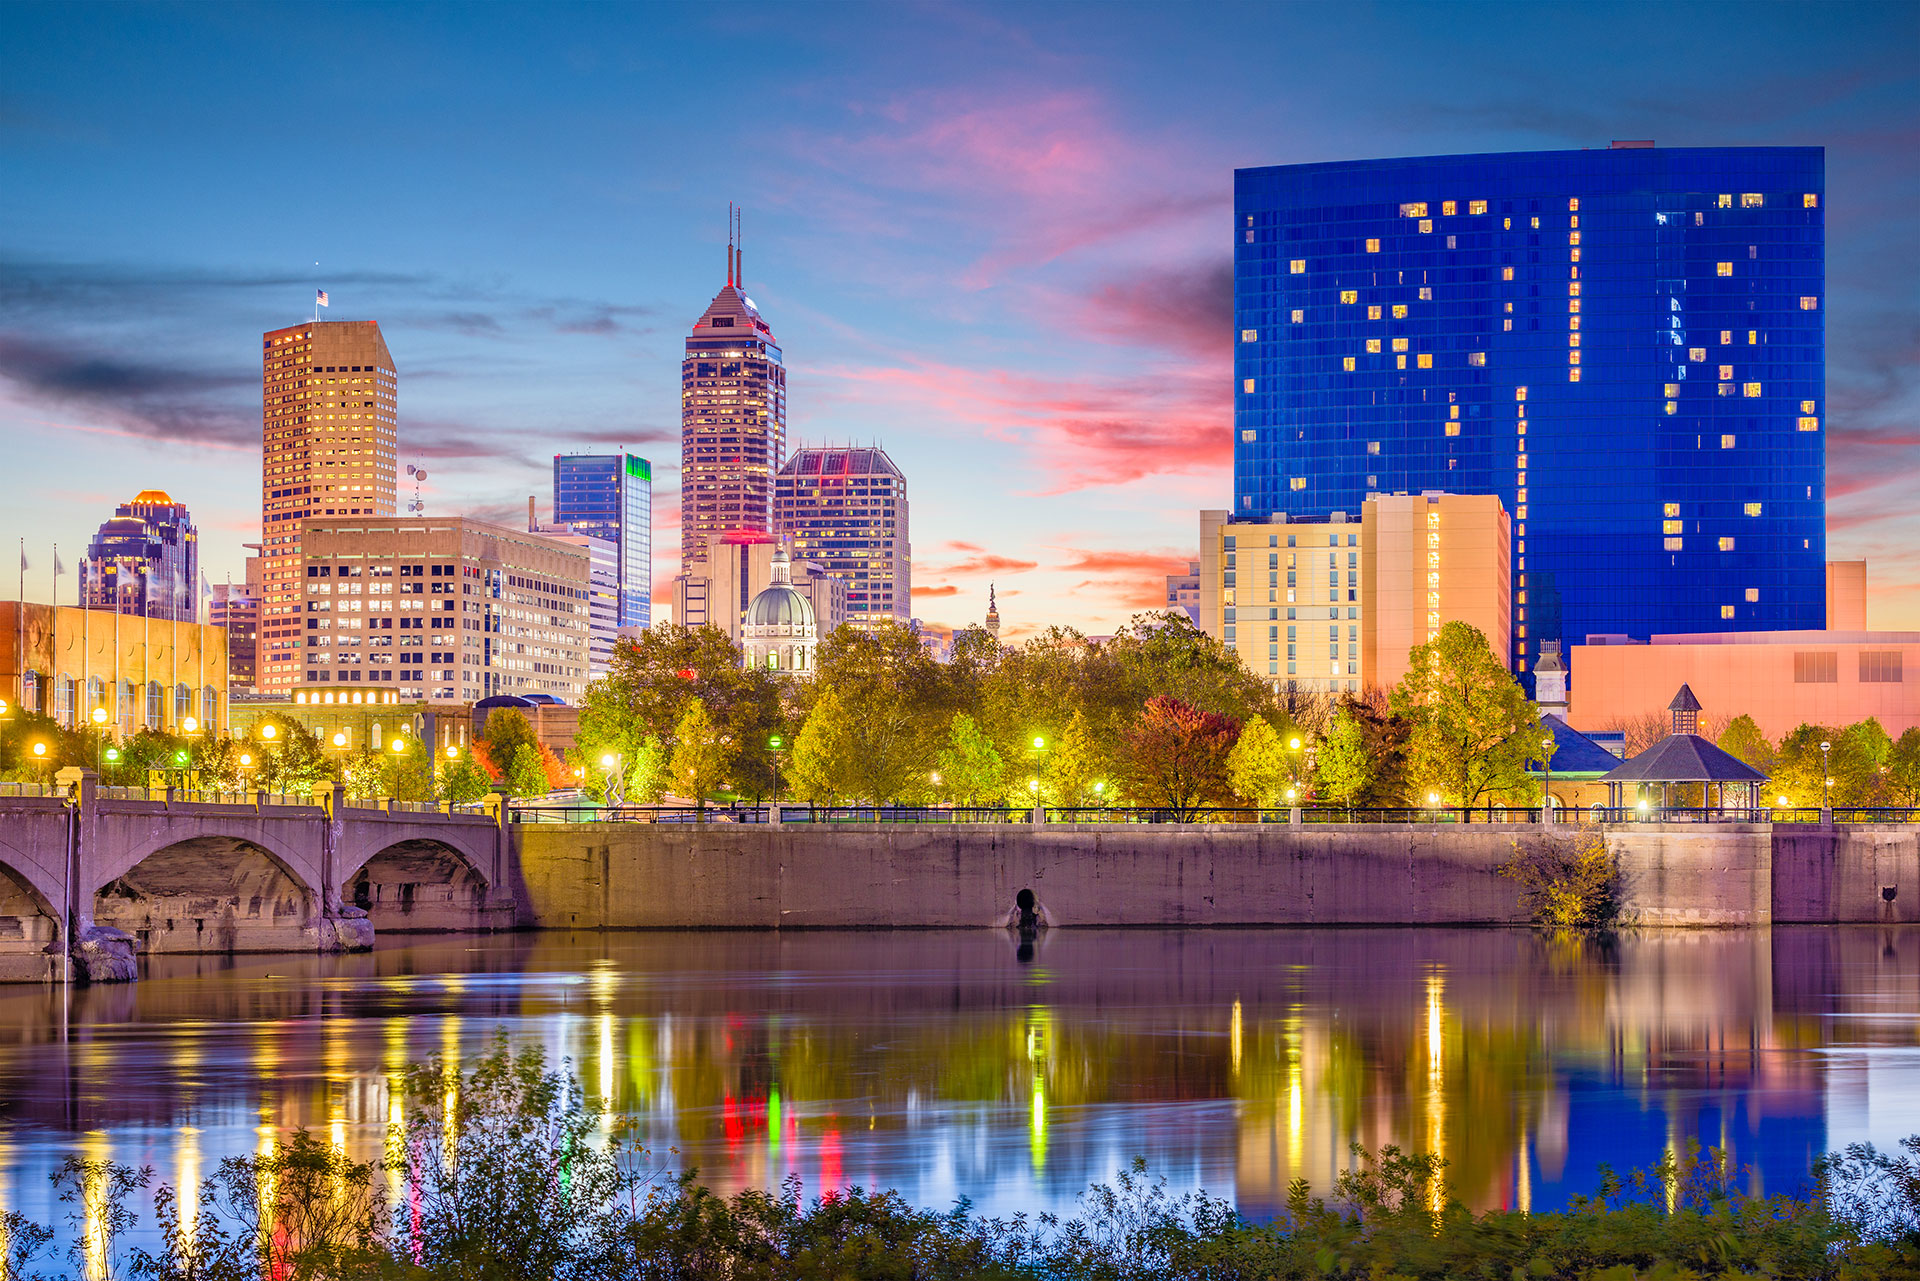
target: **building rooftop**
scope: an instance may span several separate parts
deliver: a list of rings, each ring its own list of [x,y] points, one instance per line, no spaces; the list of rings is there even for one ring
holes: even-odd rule
[[[1615,768],[1599,781],[1608,782],[1727,782],[1740,783],[1765,781],[1767,776],[1697,735],[1675,733]]]
[[[792,453],[780,470],[782,476],[822,476],[883,474],[904,480],[904,476],[883,449],[878,447],[800,447]]]

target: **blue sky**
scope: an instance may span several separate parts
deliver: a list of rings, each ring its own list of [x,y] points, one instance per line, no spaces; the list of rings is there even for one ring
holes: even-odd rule
[[[1410,154],[1606,145],[1611,138],[1654,138],[1664,145],[1796,144],[1828,147],[1830,552],[1872,561],[1871,626],[1920,629],[1920,5],[834,5],[776,6],[6,5],[0,28],[0,540],[29,540],[29,598],[46,599],[50,544],[72,565],[98,522],[141,487],[167,488],[196,514],[211,578],[241,577],[242,542],[258,537],[258,333],[308,315],[315,285],[331,291],[330,319],[379,319],[400,372],[400,458],[428,469],[427,509],[522,520],[530,492],[547,504],[552,453],[626,445],[656,460],[656,584],[677,569],[678,358],[685,330],[722,282],[726,202],[744,203],[746,283],[782,342],[791,368],[791,441],[883,443],[910,478],[917,615],[947,625],[979,618],[992,580],[1014,635],[1057,621],[1104,633],[1160,598],[1160,576],[1194,553],[1198,510],[1229,498],[1231,177],[1234,166]]]

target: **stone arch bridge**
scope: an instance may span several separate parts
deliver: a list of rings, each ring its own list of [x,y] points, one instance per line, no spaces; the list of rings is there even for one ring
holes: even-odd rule
[[[69,920],[76,978],[132,978],[132,952],[264,952],[357,950],[370,946],[376,931],[510,929],[514,902],[508,879],[508,835],[492,815],[411,809],[355,808],[338,788],[313,804],[276,803],[277,797],[230,804],[104,797],[89,774],[66,796],[0,797],[0,980],[58,977],[65,962]]]

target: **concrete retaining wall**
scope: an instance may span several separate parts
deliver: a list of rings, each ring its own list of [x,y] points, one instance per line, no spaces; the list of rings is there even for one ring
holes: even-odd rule
[[[518,827],[520,924],[542,928],[895,928],[990,926],[1029,885],[1061,925],[1170,926],[1427,924],[1456,925],[1525,923],[1516,886],[1493,871],[1511,855],[1513,838],[1539,833],[1535,827],[1200,825],[835,825],[831,828],[666,824]],[[1629,919],[1646,924],[1755,925],[1771,920],[1771,847],[1765,826],[1639,825],[1606,837],[1620,859]]]
[[[1842,825],[1829,828],[1781,824],[1773,830],[1773,918],[1780,923],[1920,923],[1920,830],[1910,825]]]

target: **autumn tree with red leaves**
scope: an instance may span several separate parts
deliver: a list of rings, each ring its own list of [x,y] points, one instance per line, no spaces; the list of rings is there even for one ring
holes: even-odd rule
[[[1240,723],[1225,715],[1204,711],[1176,698],[1160,695],[1148,699],[1126,734],[1123,755],[1127,795],[1137,805],[1171,810],[1176,821],[1193,821],[1203,809],[1232,802],[1233,795],[1228,776],[1228,757],[1239,735]]]

